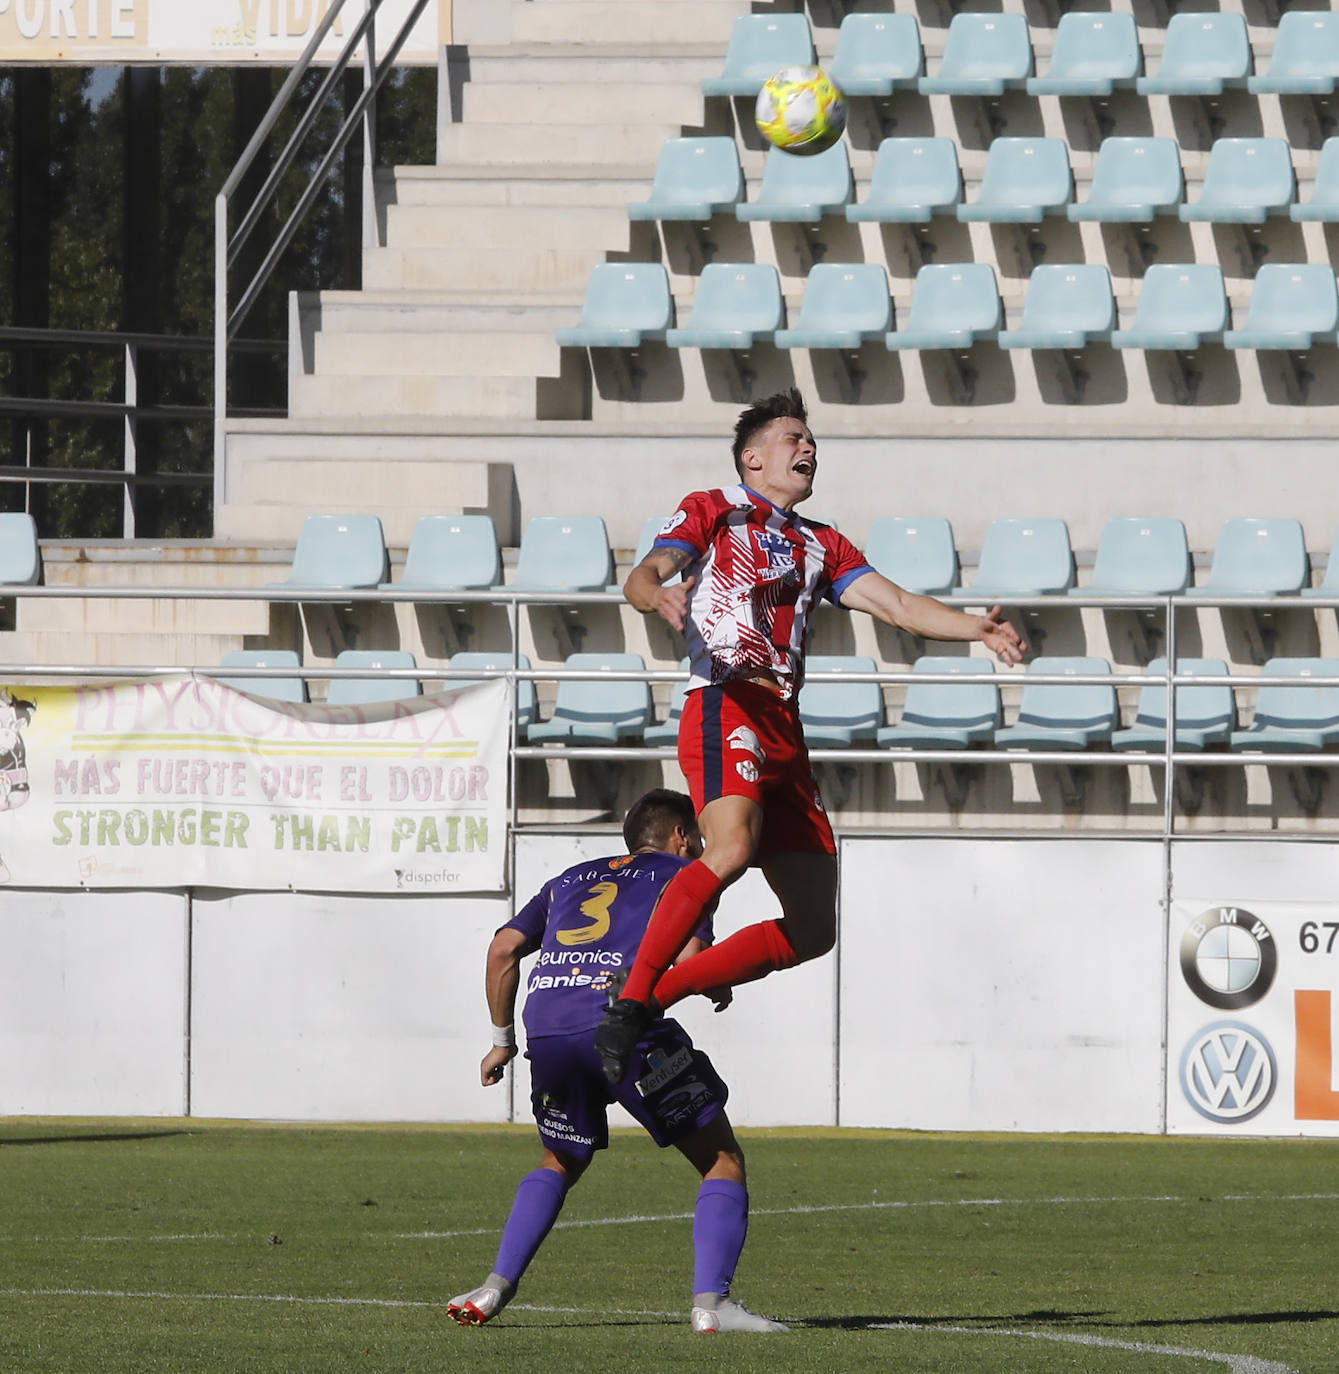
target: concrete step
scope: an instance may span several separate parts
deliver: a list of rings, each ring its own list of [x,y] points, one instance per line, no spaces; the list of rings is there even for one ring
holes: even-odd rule
[[[403,333],[343,330],[336,332],[321,331],[315,338],[315,369],[318,374],[361,377],[371,373],[395,373],[406,377],[477,376],[481,378],[557,376],[559,363],[559,349],[552,332],[523,332],[512,330],[489,333],[465,330],[448,332],[417,330]]]
[[[579,293],[562,293],[555,298],[531,296],[515,303],[496,303],[490,296],[480,299],[467,296],[444,298],[437,293],[401,292],[336,292],[308,293],[298,305],[305,326],[331,334],[349,331],[357,333],[429,334],[474,331],[487,335],[545,333],[572,323],[572,307],[580,301]]]
[[[387,207],[387,244],[396,248],[449,247],[465,242],[483,244],[492,249],[529,249],[541,242],[546,249],[577,249],[599,243],[623,251],[629,245],[629,221],[625,205],[556,207],[523,205],[459,207],[453,210],[439,206],[393,205]]]
[[[723,53],[736,17],[747,10],[744,5],[719,3],[714,0],[666,0],[662,3],[629,3],[625,0],[564,0],[560,3],[534,3],[511,7],[511,34],[514,41],[522,43],[571,43],[575,40],[598,40],[603,43],[634,43],[639,44],[676,43],[691,39],[697,42],[720,42]]]
[[[704,113],[703,95],[697,82],[672,83],[616,82],[607,79],[596,83],[561,81],[534,83],[469,81],[463,91],[464,122],[530,124],[540,131],[552,123],[570,124],[576,122],[602,126],[614,116],[617,122],[675,123],[700,126]]]
[[[386,375],[315,375],[290,378],[289,411],[294,418],[399,415],[446,417],[456,415],[535,418],[537,402],[536,377],[424,376]]]
[[[7,661],[13,666],[76,666],[85,665],[114,667],[187,667],[216,665],[227,651],[243,647],[243,636],[190,633],[122,633],[118,630],[16,631],[6,636]],[[115,624],[120,611],[112,612],[102,602],[101,625]],[[268,634],[268,626],[259,633]]]
[[[267,634],[269,627],[269,608],[262,602],[174,599],[131,599],[111,601],[105,598],[64,597],[58,598],[22,599],[17,602],[16,625],[20,632],[84,635],[106,633],[110,625],[116,634],[237,636]]]
[[[581,291],[595,265],[606,260],[606,250],[598,246],[584,249],[550,250],[542,247],[526,254],[513,249],[469,248],[381,248],[368,251],[364,256],[363,281],[371,289],[428,290],[468,287],[476,291],[498,288],[516,291],[566,288]]]
[[[723,64],[725,47],[717,42],[637,44],[625,45],[600,42],[579,44],[505,45],[470,45],[463,73],[472,84],[579,84],[597,87],[606,84],[659,88],[686,85],[700,92],[700,83],[706,77],[718,74]]]
[[[650,175],[665,139],[681,135],[682,127],[677,123],[665,121],[631,124],[554,123],[546,127],[506,124],[450,124],[438,130],[437,161],[439,165],[458,163],[472,166],[505,164],[570,163],[594,165],[644,163]]]
[[[477,207],[482,205],[624,207],[629,200],[648,198],[653,179],[654,160],[641,159],[624,165],[518,163],[486,167],[453,163],[433,167],[395,168],[393,176],[378,180],[378,201],[387,212],[392,206]]]

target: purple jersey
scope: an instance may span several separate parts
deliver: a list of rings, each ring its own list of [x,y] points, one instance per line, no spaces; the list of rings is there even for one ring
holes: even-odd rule
[[[539,947],[539,957],[528,978],[523,1018],[528,1038],[593,1031],[607,1008],[611,974],[630,967],[663,887],[691,860],[657,851],[592,860],[576,864],[552,880],[504,926],[522,933],[531,947]],[[710,943],[712,936],[709,917],[696,932],[696,937]]]

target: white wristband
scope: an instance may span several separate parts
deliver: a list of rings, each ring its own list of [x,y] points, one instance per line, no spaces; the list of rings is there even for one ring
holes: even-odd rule
[[[495,1048],[511,1049],[516,1047],[514,1024],[510,1024],[504,1027],[491,1025],[492,1043]]]

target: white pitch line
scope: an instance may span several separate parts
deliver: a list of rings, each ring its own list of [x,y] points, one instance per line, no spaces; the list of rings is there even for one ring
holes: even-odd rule
[[[1187,1358],[1227,1365],[1233,1374],[1299,1374],[1294,1368],[1285,1364],[1253,1356],[1147,1343],[1131,1342],[1080,1333],[1060,1333],[1009,1329],[977,1328],[905,1322],[876,1324],[868,1329],[894,1331],[941,1332],[950,1334],[995,1337],[1010,1337],[1121,1350],[1141,1354],[1152,1354]]]

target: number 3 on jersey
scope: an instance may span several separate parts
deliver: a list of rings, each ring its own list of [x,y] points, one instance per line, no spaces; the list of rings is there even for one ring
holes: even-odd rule
[[[590,925],[556,931],[556,941],[565,946],[583,945],[598,941],[608,934],[611,924],[610,908],[619,890],[617,884],[607,881],[594,884],[590,890],[591,894],[580,906],[579,911],[590,919]]]

